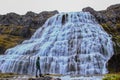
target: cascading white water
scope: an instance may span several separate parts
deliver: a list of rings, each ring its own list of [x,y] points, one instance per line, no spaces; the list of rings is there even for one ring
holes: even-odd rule
[[[94,16],[87,12],[72,12],[68,13],[61,13],[54,16],[48,19],[44,25],[35,32],[31,39],[25,41],[21,44],[15,47],[8,49],[3,56],[0,56],[0,70],[3,72],[14,72],[22,74],[35,74],[36,68],[35,62],[38,55],[39,57],[40,55],[40,62],[42,73],[47,73],[54,74],[52,73],[59,74],[74,74],[87,75],[102,74],[107,73],[106,66],[107,61],[108,61],[113,54],[113,46],[111,38],[95,20]]]

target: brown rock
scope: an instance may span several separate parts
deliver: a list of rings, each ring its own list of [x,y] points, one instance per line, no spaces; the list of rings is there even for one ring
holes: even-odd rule
[[[34,78],[30,78],[27,80],[62,80],[58,78],[55,79],[51,77],[47,76],[46,77]]]

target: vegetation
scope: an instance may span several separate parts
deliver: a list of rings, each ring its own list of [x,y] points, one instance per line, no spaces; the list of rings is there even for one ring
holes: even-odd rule
[[[25,38],[17,34],[22,27],[23,26],[16,26],[18,27],[14,26],[10,25],[12,26],[0,26],[0,54],[3,54],[5,50],[19,44],[21,42],[25,39]]]
[[[119,69],[120,63],[119,64],[120,60],[120,23],[118,22],[114,23],[114,24],[110,22],[106,22],[108,23],[103,23],[101,24],[105,31],[112,36],[112,40],[114,41],[114,52],[115,52],[111,59],[108,61],[108,66],[107,67],[110,73],[119,72],[120,72],[120,67]],[[106,78],[115,78],[117,77],[118,78],[116,74],[114,75],[116,76],[110,76]],[[114,79],[103,79],[106,80],[114,80]],[[116,80],[118,79],[115,79]]]
[[[0,79],[3,78],[13,78],[11,77],[17,76],[17,74],[11,73],[0,73]]]
[[[7,34],[3,35],[0,34],[0,45],[3,45],[5,49],[12,47],[15,45],[19,44],[17,43],[23,40],[23,38],[18,36],[6,35]]]
[[[120,80],[120,73],[116,73],[118,74],[106,74],[104,78],[102,79],[105,80]]]
[[[19,26],[11,24],[12,25],[0,25],[0,54],[3,54],[5,51],[7,49],[15,46],[22,42],[24,40],[29,38],[35,31],[35,29],[30,28],[22,26]]]
[[[114,25],[109,22],[105,23],[103,23],[101,24],[105,31],[110,34],[112,35],[112,40],[114,41],[115,45],[114,44],[115,48],[115,53],[118,54],[120,54],[117,52],[120,52],[120,24],[118,23],[114,24]]]

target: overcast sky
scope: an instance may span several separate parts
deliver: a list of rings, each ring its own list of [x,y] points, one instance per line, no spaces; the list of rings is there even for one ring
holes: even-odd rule
[[[0,0],[0,14],[5,14],[10,12],[14,12],[20,14],[24,14],[28,11],[32,11],[38,13],[40,13],[42,11],[47,11],[58,10],[60,12],[80,11],[82,10],[82,8],[90,6],[91,7],[95,9],[96,10],[103,10],[107,8],[109,6],[113,4],[117,4],[120,3],[120,0]]]

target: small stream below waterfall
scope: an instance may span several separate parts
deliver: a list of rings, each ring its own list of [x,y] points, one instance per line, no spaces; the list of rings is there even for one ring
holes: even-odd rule
[[[62,80],[102,80],[103,76],[79,76],[75,77],[67,76],[61,76],[63,77],[58,77]]]

